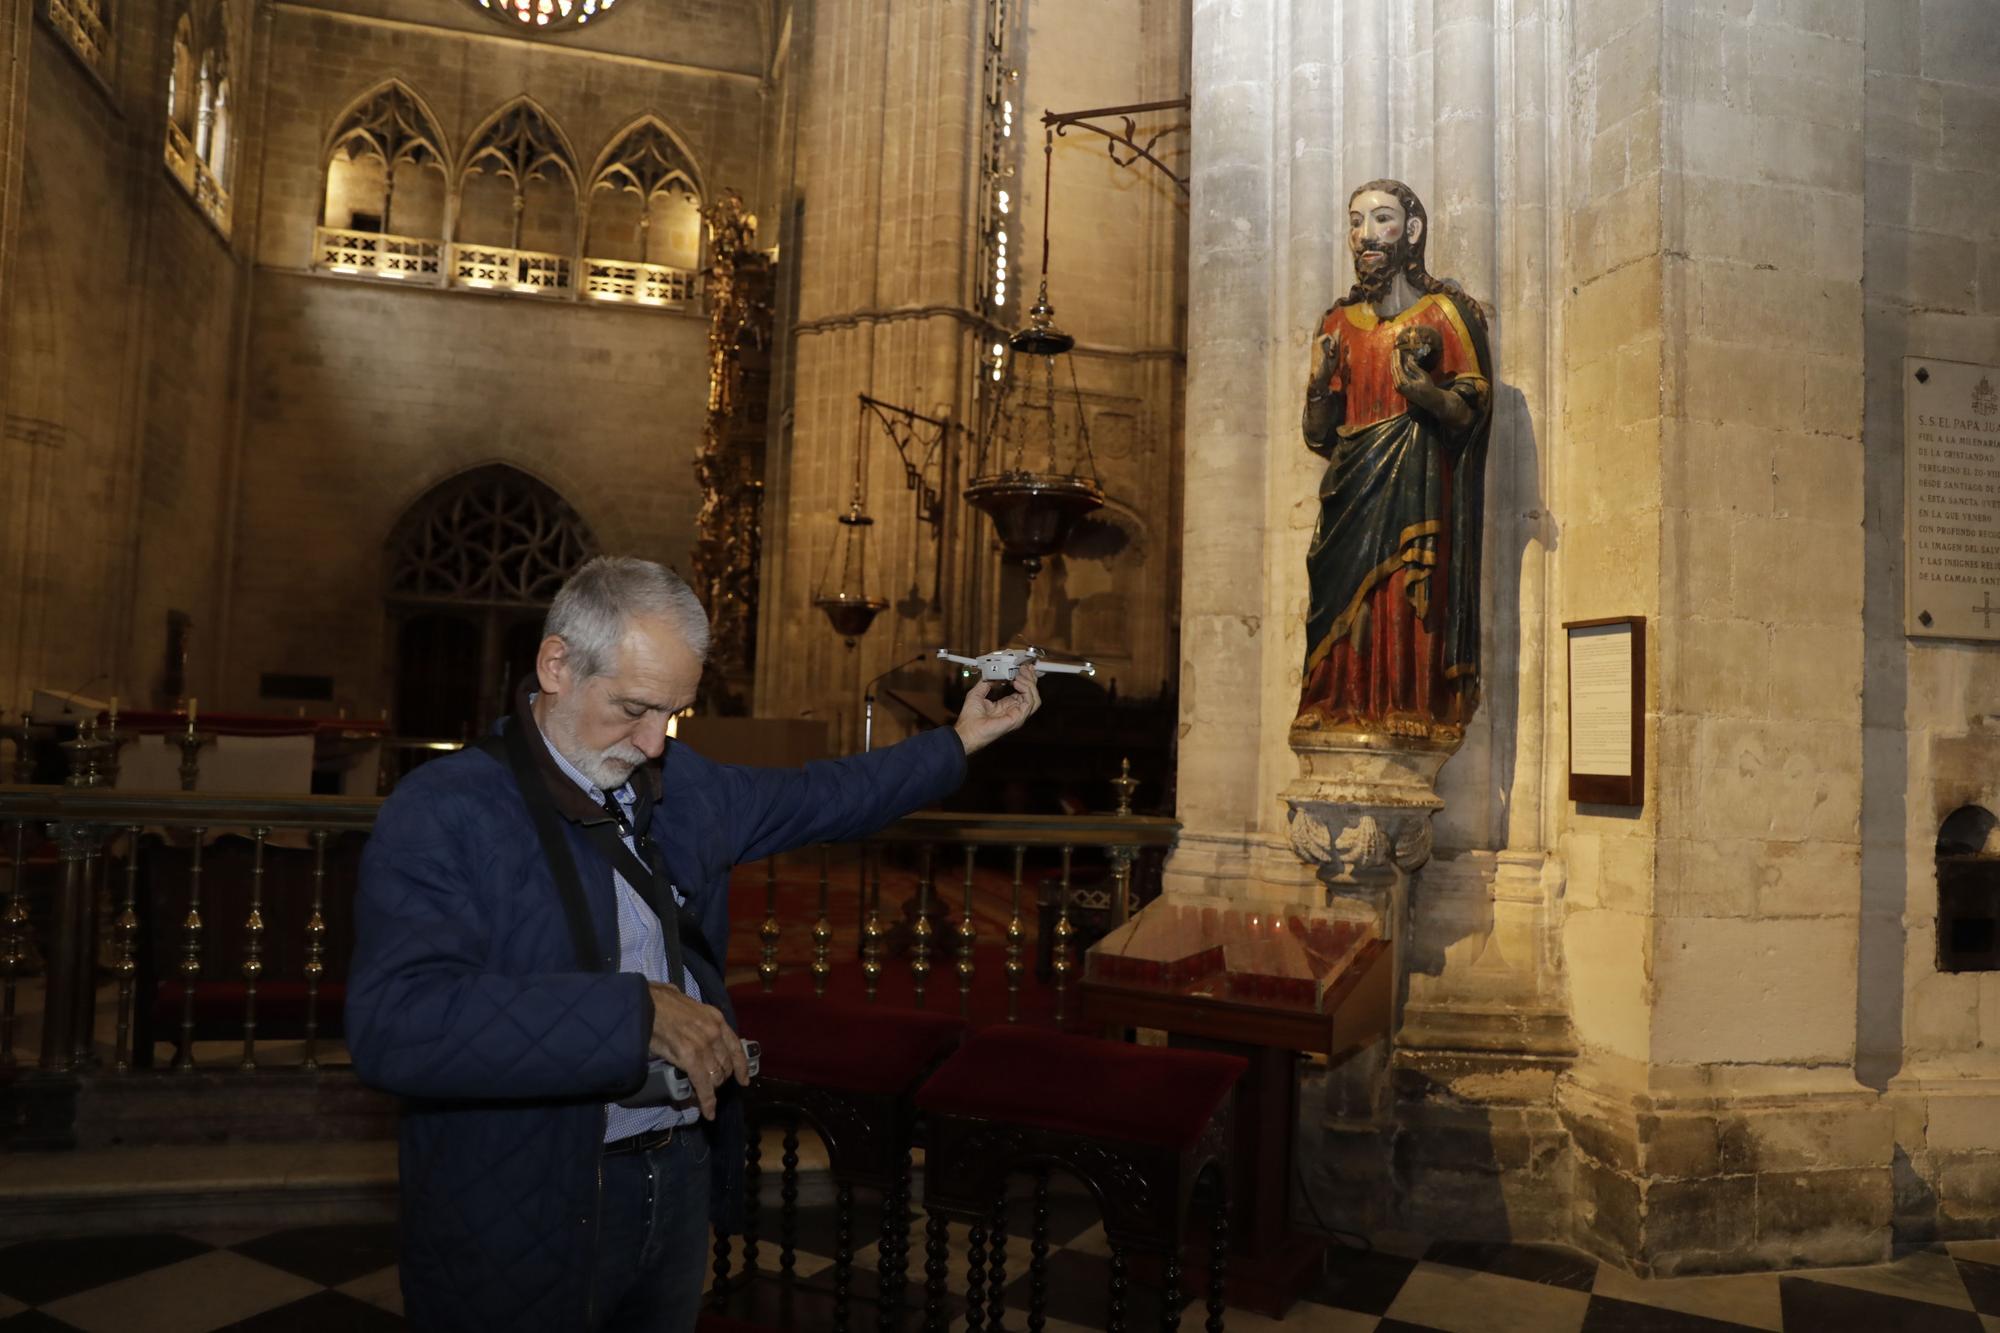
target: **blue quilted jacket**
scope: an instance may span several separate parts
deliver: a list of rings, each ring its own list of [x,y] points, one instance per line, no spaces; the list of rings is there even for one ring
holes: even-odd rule
[[[578,1330],[587,1329],[605,1102],[630,1093],[643,1080],[653,1007],[643,977],[616,971],[616,906],[610,866],[567,820],[565,829],[605,956],[602,971],[580,971],[560,898],[513,777],[501,759],[472,748],[418,768],[385,803],[362,861],[345,1029],[362,1080],[405,1098],[400,1127],[401,1275],[407,1316],[421,1330]],[[720,765],[669,742],[651,833],[718,959],[726,956],[728,878],[734,865],[811,843],[856,838],[950,793],[962,779],[965,760],[955,732],[942,728],[878,752],[789,771]],[[729,1218],[740,1196],[741,1152],[723,1156],[711,1216]],[[717,1151],[741,1147],[740,1106],[717,1121],[736,1126]]]

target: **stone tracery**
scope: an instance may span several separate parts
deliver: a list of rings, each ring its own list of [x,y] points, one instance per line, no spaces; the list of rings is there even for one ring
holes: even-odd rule
[[[112,50],[111,34],[113,29],[108,0],[47,0],[46,12],[51,23],[62,35],[82,61],[101,76],[109,76]]]

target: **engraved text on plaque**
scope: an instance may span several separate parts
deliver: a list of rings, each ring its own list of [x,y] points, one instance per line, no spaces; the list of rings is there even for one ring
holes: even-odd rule
[[[1903,360],[1906,478],[1905,500],[1906,631],[1907,635],[2000,641],[2000,367],[1910,357]]]

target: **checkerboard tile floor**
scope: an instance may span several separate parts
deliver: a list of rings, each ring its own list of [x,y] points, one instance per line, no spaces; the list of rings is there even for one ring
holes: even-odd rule
[[[2000,1333],[2000,1241],[1977,1241],[1912,1249],[1890,1264],[1871,1268],[1644,1281],[1558,1248],[1442,1242],[1335,1251],[1322,1281],[1281,1324],[1233,1310],[1226,1323],[1239,1333],[1278,1327],[1310,1333],[1706,1333],[1751,1329],[1780,1333]],[[0,1333],[81,1329],[91,1333],[208,1333],[223,1329],[273,1333],[361,1333],[402,1329],[392,1226],[323,1226],[298,1229],[33,1240],[0,1246]],[[1108,1260],[1103,1234],[1086,1199],[1059,1196],[1052,1201],[1049,1333],[1103,1329]],[[797,1218],[797,1327],[819,1327],[831,1285],[832,1209],[803,1208]],[[1025,1327],[1027,1242],[1018,1228],[1009,1233],[1007,1324]],[[1137,1285],[1129,1328],[1157,1327],[1157,1296]],[[731,1308],[774,1307],[775,1281],[761,1281],[735,1298]],[[873,1295],[873,1243],[857,1252],[855,1295]],[[776,1270],[777,1209],[769,1206],[759,1268]],[[964,1289],[964,1232],[953,1228],[954,1291]],[[857,1212],[857,1238],[875,1237],[875,1216],[864,1208]],[[921,1277],[921,1226],[912,1233],[913,1276]],[[1191,1308],[1183,1327],[1199,1327],[1200,1312]]]

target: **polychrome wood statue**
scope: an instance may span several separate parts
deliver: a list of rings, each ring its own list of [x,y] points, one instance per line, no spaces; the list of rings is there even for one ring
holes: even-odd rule
[[[1478,701],[1480,564],[1484,472],[1492,402],[1486,328],[1482,308],[1454,283],[1432,277],[1425,268],[1426,213],[1414,191],[1396,180],[1375,180],[1356,189],[1348,204],[1348,241],[1358,280],[1324,317],[1314,334],[1303,421],[1306,445],[1329,460],[1319,488],[1321,514],[1307,560],[1311,592],[1303,686],[1293,739],[1320,734],[1390,736],[1456,747]]]

